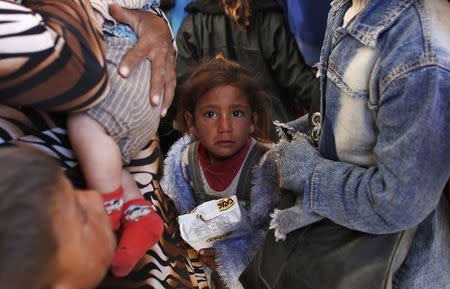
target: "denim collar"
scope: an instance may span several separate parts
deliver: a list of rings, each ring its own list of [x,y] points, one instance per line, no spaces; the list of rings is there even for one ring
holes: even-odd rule
[[[357,15],[355,19],[346,28],[349,34],[366,46],[371,47],[375,47],[378,39],[382,33],[390,27],[401,15],[403,11],[411,6],[415,0],[373,0],[368,3],[368,5],[361,14]],[[336,11],[351,1],[352,0],[335,0],[331,2],[332,10]]]

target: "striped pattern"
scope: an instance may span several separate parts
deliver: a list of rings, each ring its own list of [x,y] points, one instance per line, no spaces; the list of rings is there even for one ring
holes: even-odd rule
[[[92,108],[87,110],[87,114],[99,122],[107,129],[108,133],[118,144],[120,148],[124,162],[126,163],[143,148],[156,133],[159,125],[161,104],[154,108],[150,103],[149,95],[150,85],[149,81],[151,73],[150,61],[146,60],[141,62],[133,71],[129,77],[125,79],[118,74],[117,68],[124,54],[134,45],[131,40],[124,38],[105,36],[105,40],[107,47],[107,51],[106,56],[111,88],[106,98]]]
[[[107,73],[104,58],[104,45],[100,29],[93,24],[90,19],[94,19],[93,11],[88,0],[73,0],[69,1],[53,0],[26,0],[26,7],[4,0],[0,0],[0,102],[17,106],[30,106],[36,108],[55,111],[66,111],[83,110],[92,106],[104,96],[108,89]]]
[[[187,248],[179,234],[176,210],[174,204],[161,190],[159,183],[160,157],[159,142],[155,136],[143,150],[136,155],[126,168],[133,176],[144,197],[152,202],[156,212],[164,219],[164,231],[161,239],[143,258],[129,276],[120,279],[108,276],[104,282],[98,289],[141,289],[164,288],[203,289],[208,288],[206,277],[196,251],[191,248]],[[12,145],[35,148],[59,160],[60,164],[75,185],[82,187],[83,183],[77,161],[72,152],[65,128],[66,121],[65,114],[40,112],[33,109],[18,109],[6,106],[0,104],[0,148]]]

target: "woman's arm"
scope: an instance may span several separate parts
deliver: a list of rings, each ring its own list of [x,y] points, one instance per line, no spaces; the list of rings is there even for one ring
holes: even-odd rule
[[[0,0],[1,18],[7,20],[0,23],[0,102],[11,105],[30,106],[41,109],[61,111],[82,109],[93,104],[107,92],[108,85],[104,57],[104,45],[99,28],[94,26],[91,20],[93,12],[88,1],[76,0],[70,1],[48,0],[39,1],[35,0],[23,1],[23,5],[15,4],[4,0]]]
[[[66,1],[52,0],[25,0],[21,6],[4,0],[0,0],[1,17],[11,21],[0,23],[0,103],[18,106],[29,106],[41,109],[57,111],[83,110],[93,105],[103,97],[108,90],[108,81],[104,58],[104,43],[100,29],[91,20],[94,16],[89,1],[83,0]],[[131,25],[140,38],[136,45],[124,58],[119,69],[123,76],[127,77],[139,62],[147,58],[152,60],[152,101],[156,106],[163,97],[163,116],[172,101],[175,84],[175,63],[176,51],[169,26],[163,15],[158,16],[153,13],[128,10],[113,6],[111,13],[120,21]]]

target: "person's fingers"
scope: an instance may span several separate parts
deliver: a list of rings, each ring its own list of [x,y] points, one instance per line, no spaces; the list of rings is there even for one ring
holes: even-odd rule
[[[212,258],[211,257],[199,256],[200,262],[205,263],[207,265],[209,266],[207,267],[211,267],[212,262]]]
[[[150,92],[150,101],[153,106],[157,106],[161,104],[161,117],[165,116],[169,107],[172,102],[174,94],[176,82],[175,65],[175,52],[172,43],[172,37],[167,22],[160,17],[152,13],[125,9],[115,4],[109,5],[111,15],[119,22],[130,25],[138,36],[139,39],[135,46],[128,51],[119,64],[119,74],[124,77],[128,77],[135,68],[146,58],[152,62],[151,67]]]
[[[121,61],[118,68],[119,74],[123,77],[128,77],[138,64],[146,58],[150,52],[150,48],[146,41],[138,41],[126,54]],[[112,17],[118,22],[130,25],[134,31],[138,30],[141,17],[141,12],[120,7],[118,4],[114,3],[109,6],[109,11]]]
[[[166,65],[165,60],[158,56],[153,59],[151,66],[152,71],[151,76],[151,80],[150,99],[152,106],[157,106],[159,105],[164,94],[164,87],[166,75],[167,74],[166,69]]]
[[[163,101],[162,105],[161,116],[164,117],[166,116],[168,108],[169,108],[173,100],[175,91],[176,83],[175,61],[175,57],[174,55],[172,56],[173,60],[173,65],[168,64],[169,66],[166,71],[166,79],[165,84]]]
[[[207,265],[208,267],[214,270],[215,268],[215,261],[213,257],[205,256],[199,256],[199,260],[203,263]]]
[[[199,255],[203,257],[215,257],[215,249],[211,248],[204,248],[199,250]]]
[[[211,257],[201,257],[199,258],[201,262],[205,264],[211,269],[214,271],[218,270],[217,269],[217,266],[215,260],[215,258]]]
[[[128,77],[131,73],[140,63],[146,59],[149,53],[149,48],[145,42],[138,42],[130,49],[128,51],[122,59],[119,65],[119,74],[123,77]],[[152,71],[153,74],[153,68]]]
[[[138,11],[129,9],[123,8],[118,4],[117,3],[113,3],[109,5],[109,12],[112,17],[118,22],[126,24],[132,27],[135,32],[137,27],[139,23],[140,15]]]

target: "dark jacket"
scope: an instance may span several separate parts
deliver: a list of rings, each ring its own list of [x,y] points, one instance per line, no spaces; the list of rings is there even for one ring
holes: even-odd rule
[[[245,32],[240,31],[224,13],[219,1],[209,0],[201,0],[190,5],[186,8],[189,13],[182,24],[177,34],[176,41],[178,46],[177,71],[177,79],[180,89],[184,81],[201,58],[214,56],[219,53],[238,62],[260,79],[266,90],[271,97],[272,104],[271,119],[285,122],[295,119],[297,115],[306,112],[314,95],[319,95],[318,82],[311,70],[306,64],[286,23],[281,8],[275,1],[267,0],[252,1],[252,17],[250,25]],[[300,106],[302,111],[296,113],[294,109]]]

